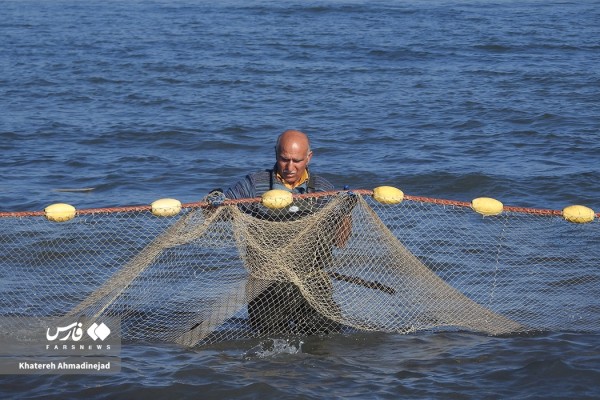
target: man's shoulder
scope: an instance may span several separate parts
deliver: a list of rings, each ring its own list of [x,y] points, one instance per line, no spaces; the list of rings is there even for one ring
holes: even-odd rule
[[[260,179],[270,178],[270,176],[272,172],[272,170],[268,169],[262,169],[264,170],[256,171],[251,173],[246,176],[246,179],[255,180],[262,180]]]
[[[273,169],[265,169],[250,173],[243,179],[227,191],[228,197],[234,198],[249,197],[255,197],[262,194],[270,189],[274,171]],[[328,179],[317,173],[310,171],[309,186],[312,186],[311,190],[321,192],[335,190],[333,185]]]
[[[226,196],[229,198],[235,198],[256,197],[259,192],[268,190],[270,179],[270,171],[266,169],[247,174],[246,176],[226,191]]]
[[[248,174],[245,178],[249,185],[250,185],[255,189],[260,191],[266,189],[267,191],[270,184],[271,176],[272,171],[268,169],[258,171]]]

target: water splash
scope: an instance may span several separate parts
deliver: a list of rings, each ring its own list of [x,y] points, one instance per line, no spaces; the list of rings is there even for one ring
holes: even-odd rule
[[[262,359],[276,357],[285,354],[302,354],[302,349],[303,341],[297,338],[292,338],[290,339],[271,339],[263,340],[257,345],[253,347],[243,354],[243,358],[248,359],[255,359],[257,358]]]

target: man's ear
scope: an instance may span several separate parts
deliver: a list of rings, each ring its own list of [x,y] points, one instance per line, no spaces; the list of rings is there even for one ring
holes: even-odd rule
[[[313,153],[314,152],[310,151],[309,152],[307,156],[307,166],[310,163]]]

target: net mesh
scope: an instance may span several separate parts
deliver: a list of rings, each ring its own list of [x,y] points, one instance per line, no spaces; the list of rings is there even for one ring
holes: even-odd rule
[[[184,207],[176,217],[156,217],[147,209],[87,210],[68,222],[53,223],[40,216],[5,215],[0,221],[0,317],[15,330],[30,317],[99,318],[103,316],[119,316],[124,340],[165,341],[193,346],[243,338],[317,334],[363,330],[394,332],[457,329],[496,335],[542,330],[597,332],[600,327],[599,222],[571,224],[558,215],[505,210],[501,215],[484,217],[465,206],[415,198],[395,205],[380,204],[366,194],[343,192],[295,197],[292,205],[280,210],[267,209],[256,199],[213,205],[205,203]]]

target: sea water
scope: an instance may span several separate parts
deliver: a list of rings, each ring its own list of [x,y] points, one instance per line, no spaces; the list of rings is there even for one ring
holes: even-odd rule
[[[310,135],[314,154],[311,166],[339,187],[367,188],[383,185],[397,186],[407,194],[467,201],[480,196],[495,197],[507,205],[557,209],[580,203],[600,212],[600,1],[392,1],[323,0],[319,1],[163,0],[143,1],[3,0],[0,22],[0,211],[34,211],[56,202],[67,202],[79,208],[147,204],[159,198],[174,197],[184,202],[198,201],[213,188],[226,188],[249,172],[270,167],[274,161],[274,137],[287,128],[301,129]],[[115,375],[0,376],[1,398],[457,398],[595,398],[600,396],[600,336],[591,333],[551,332],[536,335],[496,338],[459,332],[405,334],[372,333],[227,343],[209,348],[188,349],[168,344],[123,343],[121,372]]]

